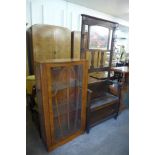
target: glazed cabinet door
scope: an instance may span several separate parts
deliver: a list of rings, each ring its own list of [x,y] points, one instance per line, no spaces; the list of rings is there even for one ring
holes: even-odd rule
[[[86,108],[87,90],[88,68],[88,63],[86,60],[82,60],[58,60],[57,61],[53,60],[48,62],[37,62],[36,69],[36,81],[37,95],[39,112],[41,131],[42,138],[45,143],[47,147],[48,151],[50,151],[59,146],[71,140],[81,134],[85,131],[86,119]]]
[[[48,87],[49,85],[48,91],[50,110],[51,129],[52,137],[52,144],[56,144],[62,141],[70,141],[66,139],[70,138],[69,139],[84,131],[85,126],[86,94],[86,81],[87,77],[85,72],[84,71],[84,67],[87,67],[84,65],[79,63],[80,64],[67,64],[61,65],[63,64],[51,66],[48,69]]]

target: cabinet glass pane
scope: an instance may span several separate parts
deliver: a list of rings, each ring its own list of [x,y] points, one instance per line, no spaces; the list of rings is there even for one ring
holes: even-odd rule
[[[51,69],[52,85],[51,89],[52,97],[52,106],[54,126],[54,138],[56,141],[72,134],[79,130],[81,127],[81,112],[82,92],[82,65],[74,65],[76,66],[66,67],[56,67]]]

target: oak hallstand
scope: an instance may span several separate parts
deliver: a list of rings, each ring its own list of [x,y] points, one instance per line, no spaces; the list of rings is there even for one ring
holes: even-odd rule
[[[89,80],[88,83],[88,89],[87,112],[86,130],[88,134],[90,129],[90,128],[103,121],[112,117],[117,118],[119,111],[121,90],[121,86],[120,84],[113,81],[112,78],[111,73],[112,59],[114,47],[115,35],[115,31],[118,26],[118,23],[98,18],[83,14],[82,13],[81,37],[80,58],[89,60],[88,72],[90,77],[96,79],[97,82],[89,83]],[[109,86],[114,84],[114,83],[117,85],[118,95],[111,94],[110,90]]]

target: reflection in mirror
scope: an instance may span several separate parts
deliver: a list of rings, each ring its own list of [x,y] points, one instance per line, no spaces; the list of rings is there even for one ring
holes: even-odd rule
[[[89,39],[89,49],[100,50],[108,50],[109,34],[109,29],[104,27],[98,26],[90,26]]]

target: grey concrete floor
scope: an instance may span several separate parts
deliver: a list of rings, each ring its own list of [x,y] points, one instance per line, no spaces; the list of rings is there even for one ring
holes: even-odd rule
[[[27,121],[26,128],[27,126],[26,135],[27,138],[26,143],[26,147],[27,155],[128,155],[129,153],[129,113],[128,109],[127,109],[122,112],[119,115],[117,120],[113,119],[113,118],[106,121],[96,126],[91,129],[89,134],[84,133],[86,134],[81,135],[73,140],[62,146],[61,146],[50,152],[47,152],[46,149],[39,136],[39,134],[31,119],[31,116],[27,109]]]

